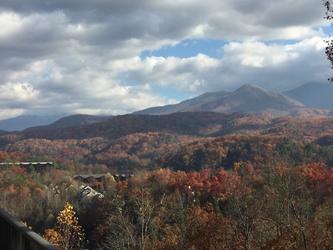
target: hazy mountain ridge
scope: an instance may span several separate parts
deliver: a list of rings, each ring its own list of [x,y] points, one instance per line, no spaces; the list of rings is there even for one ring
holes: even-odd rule
[[[329,109],[333,110],[333,84],[329,83],[307,83],[291,90],[283,92],[283,94],[301,102],[306,106],[308,107],[324,109]]]
[[[0,130],[11,131],[18,131],[23,130],[29,127],[39,126],[44,125],[50,124],[50,123],[54,122],[64,116],[62,115],[44,115],[46,116],[38,115],[22,115],[17,117],[1,120],[0,121]]]

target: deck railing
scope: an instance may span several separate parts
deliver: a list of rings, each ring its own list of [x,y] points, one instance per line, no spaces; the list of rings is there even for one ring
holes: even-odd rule
[[[21,222],[19,221],[4,210],[0,208],[0,249],[7,250],[56,250],[57,248],[45,240],[39,235],[28,228]]]

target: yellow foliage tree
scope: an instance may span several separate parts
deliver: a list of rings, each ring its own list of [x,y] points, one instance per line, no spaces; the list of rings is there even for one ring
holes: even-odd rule
[[[56,245],[60,250],[84,249],[85,242],[85,238],[84,233],[82,228],[79,224],[78,219],[76,216],[73,205],[67,202],[64,207],[64,208],[58,215],[55,229],[49,229],[45,231],[43,236],[47,240],[52,244]]]

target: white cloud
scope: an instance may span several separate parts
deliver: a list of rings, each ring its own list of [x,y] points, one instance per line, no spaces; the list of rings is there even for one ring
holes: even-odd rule
[[[31,84],[27,83],[18,83],[8,82],[3,85],[0,86],[0,96],[1,102],[5,100],[25,101],[29,101],[34,99],[38,97],[39,91],[35,90],[34,88]]]
[[[329,76],[329,62],[325,59],[324,50],[325,44],[322,37],[313,37],[291,44],[266,44],[262,42],[254,42],[232,43],[225,46],[223,50],[224,56],[221,62],[221,67],[218,73],[222,75],[220,83],[223,86],[231,88],[238,85],[246,83],[255,83],[264,87],[280,90],[287,89],[309,82],[321,82],[326,81]],[[215,88],[219,86],[215,83]]]
[[[294,44],[287,45],[283,45],[275,44],[267,45],[262,42],[233,42],[229,44],[224,47],[224,61],[229,64],[231,62],[244,66],[261,67],[266,67],[270,66],[279,65],[295,60],[303,55],[303,52],[314,51],[323,52],[325,45],[323,38],[319,37],[313,37]]]
[[[321,82],[326,80],[329,75],[329,66],[324,54],[324,50],[325,44],[322,37],[313,37],[291,44],[264,43],[257,41],[233,42],[225,45],[222,49],[223,58],[219,59],[212,58],[204,55],[199,55],[189,58],[165,57],[149,57],[142,60],[137,57],[130,60],[117,61],[112,65],[116,72],[121,72],[122,76],[129,82],[145,83],[154,84],[162,86],[173,86],[181,90],[198,93],[209,90],[233,89],[243,84],[250,83],[255,83],[264,87],[281,90],[294,87],[294,86],[308,82]]]
[[[1,109],[0,112],[0,119],[7,119],[16,117],[23,114],[25,110],[23,109],[10,108],[8,109]]]
[[[0,28],[1,26],[0,33],[0,39],[7,37],[16,32],[19,30],[22,24],[22,20],[20,18],[16,13],[10,12],[9,13],[5,12],[4,13],[0,13]]]
[[[209,72],[217,68],[220,64],[219,60],[207,56],[199,53],[197,56],[188,58],[168,57],[148,57],[142,60],[138,57],[123,61],[116,61],[112,68],[116,68],[116,72],[118,72],[129,82],[136,82],[137,84],[144,83],[154,84],[164,86],[173,86],[185,91],[195,91],[203,85],[208,84],[203,77]]]
[[[241,84],[250,82],[265,85],[272,88],[285,88],[308,81],[319,81],[328,78],[328,65],[323,56],[321,39],[324,9],[319,2],[311,0],[254,0],[250,1],[240,0],[181,0],[177,1],[165,0],[124,0],[118,1],[100,0],[92,1],[84,0],[70,1],[66,0],[50,1],[27,0],[23,3],[18,0],[3,0],[0,4],[0,91],[1,105],[8,114],[25,111],[32,112],[54,112],[123,113],[151,106],[175,102],[170,97],[154,92],[154,86],[165,87],[171,86],[184,92],[195,94],[203,91],[237,87]],[[170,57],[148,57],[142,60],[139,56],[142,51],[158,49],[165,45],[172,45],[189,38],[221,39],[229,42],[222,50],[223,57],[218,59],[201,54],[188,58]],[[266,42],[273,39],[283,40],[295,38],[298,42],[288,45],[270,44]]]

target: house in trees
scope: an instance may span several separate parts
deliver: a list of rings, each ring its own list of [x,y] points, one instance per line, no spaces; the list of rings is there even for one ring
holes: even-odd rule
[[[81,185],[79,189],[79,193],[78,194],[81,200],[86,201],[88,201],[94,198],[98,198],[100,199],[104,198],[104,195],[98,192],[91,187],[87,185]]]

